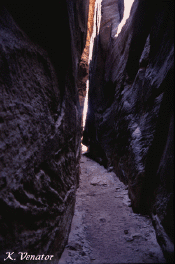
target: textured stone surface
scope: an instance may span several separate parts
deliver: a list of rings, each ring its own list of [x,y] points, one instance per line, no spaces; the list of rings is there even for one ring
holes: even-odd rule
[[[87,25],[88,5],[88,0],[71,1],[67,0],[50,5],[43,2],[41,6],[27,2],[18,4],[6,1],[6,7],[0,6],[0,144],[0,204],[1,208],[0,227],[0,261],[4,260],[6,252],[29,252],[29,254],[53,254],[55,259],[59,258],[67,240],[74,209],[75,199],[75,191],[78,184],[79,170],[81,123],[80,109],[76,84],[78,66],[81,54],[85,45]]]
[[[133,208],[137,212],[147,213],[151,214],[156,231],[158,240],[168,260],[172,262],[173,254],[173,231],[174,227],[173,220],[173,159],[174,153],[173,144],[174,140],[173,131],[174,120],[173,97],[174,93],[173,82],[174,56],[173,37],[173,11],[174,5],[173,1],[159,1],[153,6],[151,1],[136,0],[132,8],[130,17],[117,38],[112,30],[119,22],[119,12],[111,20],[111,11],[105,12],[105,6],[108,1],[102,0],[102,16],[101,21],[111,21],[112,25],[107,23],[101,23],[100,32],[94,39],[93,57],[90,64],[89,107],[86,126],[84,133],[84,144],[89,146],[90,155],[108,167],[112,167],[119,178],[128,185],[129,193]],[[111,1],[117,6],[118,1]]]
[[[88,121],[84,133],[83,144],[93,146],[90,151],[93,156],[97,161],[101,161],[102,156],[104,164],[104,153],[99,143],[96,139],[95,117],[94,113],[95,107],[98,113],[103,108],[105,103],[106,102],[103,101],[107,99],[105,93],[103,95],[102,87],[104,83],[105,73],[105,67],[106,59],[111,39],[117,32],[117,26],[120,22],[123,16],[123,0],[118,1],[110,0],[111,1],[104,0],[102,1],[96,1],[95,9],[95,16],[94,27],[90,47],[90,77],[89,79],[91,87],[89,93],[89,108],[87,118]]]
[[[83,155],[81,159],[81,165],[80,184],[76,196],[75,212],[72,223],[68,243],[60,259],[59,264],[92,264],[107,264],[130,263],[167,263],[156,240],[155,230],[154,229],[150,217],[134,213],[130,205],[130,201],[126,187],[116,176],[114,172],[109,172],[101,165]]]

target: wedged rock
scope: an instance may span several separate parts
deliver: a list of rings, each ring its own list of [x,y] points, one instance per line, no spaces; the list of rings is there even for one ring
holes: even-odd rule
[[[79,173],[81,126],[81,116],[77,88],[77,74],[80,57],[85,45],[87,25],[88,1],[81,0],[77,1],[65,0],[60,3],[49,4],[44,2],[40,5],[34,5],[30,2],[16,2],[6,1],[5,6],[0,5],[0,139],[0,203],[1,207],[0,228],[0,262],[4,262],[4,258],[8,257],[5,252],[15,252],[13,256],[19,264],[19,257],[18,252],[27,252],[32,255],[43,254],[55,255],[53,260],[58,260],[66,244],[74,211],[75,197],[75,192],[78,185]]]
[[[173,233],[174,228],[173,219],[173,175],[174,171],[173,164],[174,151],[173,147],[174,139],[173,133],[174,129],[174,106],[173,102],[174,90],[173,85],[174,75],[173,71],[174,67],[173,11],[174,5],[173,1],[159,1],[153,6],[151,1],[135,0],[131,10],[130,17],[117,37],[108,29],[108,24],[102,24],[94,39],[94,46],[92,59],[90,63],[90,73],[88,114],[84,136],[84,144],[89,146],[89,154],[97,160],[103,160],[103,164],[107,167],[113,166],[115,173],[124,183],[128,184],[128,191],[134,211],[152,215],[158,240],[168,261],[172,262],[174,251],[171,246],[174,240]],[[111,22],[111,12],[101,12],[102,16],[101,21],[109,19]],[[119,14],[112,19],[112,27],[119,22]],[[105,6],[106,1],[102,1],[102,6]],[[118,1],[112,1],[117,5]]]

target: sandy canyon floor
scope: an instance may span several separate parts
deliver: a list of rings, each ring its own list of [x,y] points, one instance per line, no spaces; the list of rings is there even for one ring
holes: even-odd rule
[[[166,263],[160,247],[157,242],[155,232],[150,218],[137,214],[133,213],[128,195],[127,187],[119,180],[113,172],[108,172],[105,168],[89,158],[83,155],[82,154],[81,165],[80,185],[77,191],[75,210],[71,230],[69,237],[68,243],[58,264],[106,264],[129,263]]]

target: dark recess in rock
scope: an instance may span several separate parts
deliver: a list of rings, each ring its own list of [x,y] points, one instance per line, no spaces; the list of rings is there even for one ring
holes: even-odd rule
[[[113,167],[116,174],[128,187],[128,191],[134,211],[152,215],[158,241],[169,263],[174,260],[174,233],[173,212],[174,150],[173,146],[174,140],[174,44],[174,1],[157,1],[153,5],[151,0],[135,0],[130,16],[119,35],[115,37],[116,32],[113,30],[120,21],[121,16],[118,15],[121,9],[118,1],[113,1],[113,8],[118,4],[119,10],[114,17],[112,9],[105,9],[109,2],[102,0],[102,15],[100,31],[96,36],[94,42],[93,55],[90,65],[89,95],[88,114],[84,134],[83,143],[89,147],[89,155],[107,167]],[[109,24],[104,22],[109,20]]]
[[[0,204],[1,208],[0,227],[0,262],[4,263],[4,258],[7,257],[6,252],[15,252],[16,263],[20,263],[18,252],[27,252],[31,254],[45,254],[54,255],[54,260],[58,260],[66,244],[74,211],[75,193],[79,179],[79,170],[81,127],[81,114],[77,89],[77,73],[81,54],[85,45],[87,26],[88,7],[89,1],[79,0],[66,0],[56,3],[43,2],[40,6],[31,2],[5,1],[4,6],[0,3]]]

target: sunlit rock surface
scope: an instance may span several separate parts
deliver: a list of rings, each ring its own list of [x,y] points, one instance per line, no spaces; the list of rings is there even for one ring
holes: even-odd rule
[[[13,259],[18,252],[27,252],[32,255],[37,254],[54,255],[54,260],[59,258],[64,248],[68,235],[74,210],[75,196],[75,191],[78,185],[79,171],[81,120],[76,82],[78,66],[81,54],[85,45],[86,37],[88,9],[88,0],[73,1],[65,0],[58,3],[49,4],[45,2],[40,5],[34,5],[30,2],[16,2],[6,1],[5,8],[0,4],[0,204],[1,208],[0,227],[0,263],[6,257],[5,252],[15,252]],[[16,255],[17,263],[19,263],[19,255]]]
[[[135,0],[130,17],[118,36],[115,31],[120,20],[121,12],[113,11],[117,7],[118,1],[111,1],[112,8],[105,9],[108,1],[102,0],[101,26],[94,39],[93,57],[90,63],[90,73],[88,114],[83,143],[89,147],[89,155],[107,167],[112,167],[118,177],[128,185],[133,208],[136,212],[151,213],[158,240],[168,261],[172,261],[174,252],[173,241],[174,228],[173,213],[173,161],[174,151],[173,147],[174,137],[174,110],[173,97],[174,93],[173,74],[174,64],[173,15],[174,1],[158,1],[153,6],[151,1],[145,0]]]

